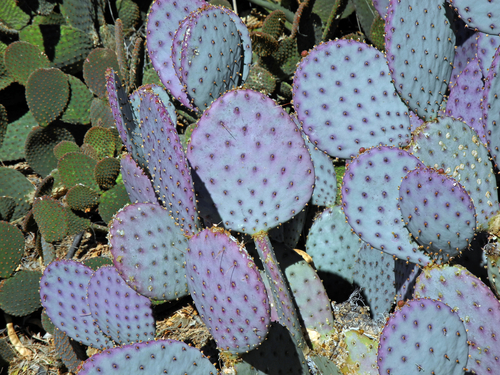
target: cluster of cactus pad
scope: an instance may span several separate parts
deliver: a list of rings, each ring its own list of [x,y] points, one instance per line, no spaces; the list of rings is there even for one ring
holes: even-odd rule
[[[23,158],[42,179],[36,189],[21,173],[10,167],[0,167],[0,308],[9,315],[27,316],[43,305],[45,326],[51,325],[66,366],[79,374],[128,373],[259,374],[494,374],[500,366],[500,274],[497,133],[500,40],[495,5],[472,5],[460,0],[303,1],[297,6],[257,0],[250,1],[270,13],[255,26],[228,7],[199,1],[155,0],[149,8],[140,34],[136,28],[141,22],[141,9],[132,1],[115,1],[119,18],[111,26],[103,1],[64,1],[55,9],[44,1],[31,25],[11,0],[0,6],[0,31],[20,36],[0,50],[0,87],[23,86],[27,111],[9,123],[6,109],[0,105],[0,156],[5,162]],[[172,303],[189,295],[220,354],[217,360],[180,341],[158,337],[155,305]],[[53,244],[93,228],[107,231],[111,259],[90,264],[74,259],[56,259]],[[44,260],[43,272],[18,269],[24,250],[23,231],[36,233],[37,247]],[[367,311],[354,304],[352,295],[342,308],[330,300],[343,301],[357,288]],[[59,28],[60,42],[45,39],[44,26]],[[488,272],[476,273],[471,254],[479,254]],[[363,35],[344,32],[356,17]],[[76,346],[93,347],[98,353],[86,358]],[[148,53],[144,60],[141,51],[143,41]],[[73,55],[64,46],[74,42]],[[12,151],[21,143],[24,151]]]

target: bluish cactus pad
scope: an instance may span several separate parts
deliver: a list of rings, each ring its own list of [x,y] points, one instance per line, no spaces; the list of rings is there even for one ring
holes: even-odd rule
[[[171,119],[160,98],[152,92],[143,91],[141,95],[140,115],[141,125],[141,131],[144,137],[144,151],[147,156],[146,160],[149,171],[152,177],[154,189],[158,192],[159,198],[180,227],[188,234],[194,233],[199,225],[197,218],[195,196],[192,179],[183,148],[176,130],[176,124]]]
[[[208,190],[226,227],[240,232],[253,233],[269,229],[288,220],[299,212],[309,200],[312,194],[314,181],[314,172],[312,162],[299,130],[286,112],[272,100],[266,96],[251,90],[238,90],[228,92],[217,100],[204,113],[192,135],[187,155],[189,160]]]
[[[138,373],[157,374],[178,374],[201,375],[218,375],[217,371],[208,358],[207,358],[197,349],[179,341],[167,339],[168,340],[158,340],[138,343],[117,347],[103,351],[91,357],[82,363],[79,375],[96,375],[105,374],[134,375]]]
[[[469,247],[474,237],[476,228],[476,212],[470,196],[457,181],[443,173],[441,174],[435,169],[422,167],[411,171],[403,178],[399,191],[399,207],[406,226],[416,241],[422,245],[425,252],[430,254],[434,259],[443,262],[447,262]]]
[[[131,202],[133,203],[137,202],[142,203],[157,203],[157,199],[149,177],[144,172],[137,164],[129,154],[122,156],[121,163],[121,173],[123,181]]]
[[[334,157],[348,158],[357,154],[361,147],[367,148],[381,144],[406,145],[409,140],[409,120],[406,108],[394,90],[384,54],[373,47],[351,40],[336,40],[317,46],[299,63],[293,82],[294,106],[303,129],[315,146]]]
[[[398,205],[398,189],[402,179],[408,172],[420,165],[419,160],[405,151],[397,148],[387,147],[377,147],[365,151],[349,163],[343,178],[342,195],[343,209],[349,223],[357,234],[365,241],[374,247],[404,260],[408,260],[415,263],[424,264],[430,261],[427,255],[418,250],[418,244],[410,238],[409,231],[404,225]]]
[[[463,266],[449,266],[436,266],[424,269],[418,278],[415,287],[415,297],[425,297],[438,299],[452,308],[462,320],[467,330],[467,338],[469,342],[469,359],[466,367],[475,374],[494,374],[500,363],[500,347],[499,343],[500,331],[497,323],[500,319],[500,303],[491,290],[478,278],[470,273]]]
[[[91,277],[87,291],[87,299],[93,318],[103,333],[112,338],[115,342],[123,345],[135,342],[153,340],[155,336],[155,323],[151,306],[151,302],[148,298],[137,293],[131,287],[127,285],[114,266],[109,265],[98,268]]]
[[[401,308],[396,310],[390,317],[382,331],[378,351],[378,364],[380,374],[419,374],[423,373],[434,374],[463,375],[468,355],[467,335],[464,325],[458,315],[445,303],[428,299],[416,299],[408,302]]]
[[[498,1],[476,2],[471,2],[467,0],[449,0],[451,6],[459,15],[462,20],[471,28],[487,34],[500,34],[500,4]]]
[[[497,186],[487,148],[480,142],[479,137],[475,131],[463,122],[446,117],[440,117],[434,122],[428,122],[414,135],[410,151],[426,165],[437,170],[441,169],[460,183],[471,197],[476,209],[477,229],[487,229],[488,221],[497,213],[499,206],[497,195]]]
[[[489,69],[493,61],[496,51],[500,45],[500,36],[496,35],[491,35],[479,32],[477,34],[477,57],[483,76],[486,76]]]
[[[184,266],[184,253],[187,247],[187,240],[181,230],[170,216],[166,209],[156,204],[146,203],[137,203],[126,206],[118,212],[110,226],[110,248],[115,266],[129,286],[144,296],[159,300],[173,300],[188,295]]]
[[[177,76],[173,66],[171,55],[171,51],[173,39],[180,22],[192,12],[206,4],[203,0],[184,1],[168,0],[162,0],[153,2],[148,14],[147,29],[148,36],[147,39],[147,46],[150,59],[162,82],[173,97],[189,108],[194,108],[183,89],[183,86]]]
[[[177,114],[174,106],[168,94],[162,86],[155,84],[146,84],[136,89],[129,97],[129,99],[133,109],[134,117],[139,120],[140,116],[140,108],[141,98],[146,92],[150,92],[155,94],[161,101],[163,105],[167,111],[170,118],[173,124],[177,124]]]
[[[462,44],[457,46],[455,50],[455,55],[453,65],[452,74],[450,80],[450,87],[456,83],[457,79],[461,73],[465,68],[470,61],[475,58],[478,53],[478,45],[479,33],[469,36]],[[491,64],[491,61],[488,62]]]
[[[439,108],[445,94],[451,75],[454,56],[455,38],[447,13],[447,4],[431,0],[410,0],[406,1],[394,0],[390,4],[385,26],[386,38],[386,51],[392,78],[397,91],[407,105],[421,117],[427,120],[437,117]]]
[[[104,349],[113,346],[113,343],[94,325],[87,299],[87,287],[93,272],[92,269],[78,262],[71,260],[56,260],[49,264],[45,270],[40,283],[40,294],[41,300],[47,314],[56,327],[64,332],[70,337],[79,342],[100,349]]]
[[[485,99],[482,105],[484,116],[484,120],[485,132],[488,146],[493,157],[498,163],[500,151],[500,143],[499,139],[500,131],[500,125],[498,120],[498,116],[500,112],[500,101],[499,96],[500,84],[500,80],[498,76],[500,71],[500,48],[495,53],[493,61],[485,80],[485,87],[483,95]]]
[[[186,255],[186,273],[189,289],[202,319],[208,327],[218,346],[222,350],[234,353],[243,353],[258,347],[266,337],[270,322],[270,308],[265,288],[256,265],[243,247],[239,245],[235,239],[221,229],[216,227],[199,232],[189,240],[189,249]]]

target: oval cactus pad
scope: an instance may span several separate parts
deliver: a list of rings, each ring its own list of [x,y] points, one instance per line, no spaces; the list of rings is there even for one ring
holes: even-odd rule
[[[474,236],[476,223],[474,206],[470,197],[462,186],[455,180],[430,168],[418,168],[408,173],[402,180],[399,191],[399,206],[406,226],[416,240],[423,245],[423,250],[428,253],[434,258],[439,258],[445,262],[458,255],[469,246]]]
[[[217,375],[217,370],[207,358],[197,349],[182,342],[168,339],[169,340],[161,340],[137,343],[125,346],[117,347],[110,349],[94,355],[84,362],[81,369],[78,373],[81,375],[98,375],[105,374],[128,375],[134,375],[140,373],[155,375],[160,374]]]
[[[481,1],[473,2],[466,0],[448,0],[452,8],[458,13],[460,18],[466,23],[468,27],[487,34],[500,34],[500,3],[497,1]]]
[[[204,113],[192,135],[187,154],[189,160],[208,190],[226,227],[238,231],[251,234],[267,230],[289,220],[300,211],[311,198],[315,177],[311,158],[299,130],[287,113],[271,99],[264,95],[251,90],[237,90],[228,92],[217,100]]]
[[[399,94],[409,107],[423,119],[428,120],[437,117],[440,106],[452,73],[452,65],[455,54],[455,35],[451,27],[447,12],[447,5],[442,2],[431,0],[395,0],[390,2],[385,28],[385,44],[388,63],[395,86]]]
[[[166,209],[156,204],[146,203],[135,203],[127,206],[118,212],[110,226],[110,250],[113,255],[114,264],[128,285],[138,292],[147,297],[159,300],[169,300],[178,298],[188,295],[184,267],[184,253],[187,247],[187,241],[182,231],[171,217]]]
[[[139,294],[127,285],[119,274],[114,266],[107,265],[99,268],[92,276],[88,285],[87,296],[88,302],[93,316],[98,326],[107,336],[112,337],[114,341],[123,345],[129,343],[154,339],[155,335],[155,323],[152,312],[151,305],[151,301],[146,297]]]
[[[91,268],[72,260],[56,260],[48,265],[40,281],[40,295],[42,304],[45,309],[47,314],[55,326],[80,343],[101,349],[107,348],[113,345],[103,333],[94,325],[87,299],[87,287],[93,272]]]
[[[318,148],[327,152],[333,157],[348,158],[357,154],[361,146],[367,148],[381,144],[406,145],[410,138],[408,110],[395,91],[383,53],[363,43],[350,40],[337,40],[316,46],[300,63],[294,77],[293,86],[294,106],[304,131]]]
[[[418,250],[418,244],[410,238],[410,233],[404,225],[398,205],[399,194],[398,189],[402,179],[409,171],[420,165],[419,160],[404,150],[384,146],[367,150],[349,163],[344,175],[342,190],[342,199],[344,212],[349,223],[358,235],[372,246],[397,257],[398,258],[420,264],[425,264],[430,260],[424,253]]]
[[[474,374],[493,374],[497,372],[500,365],[500,331],[498,325],[500,318],[500,303],[491,290],[478,278],[461,266],[446,266],[435,266],[428,268],[424,268],[415,285],[415,297],[425,297],[438,299],[452,308],[462,320],[467,330],[467,338],[469,342],[469,359],[466,367]]]
[[[200,232],[189,240],[189,249],[186,255],[186,272],[189,289],[202,319],[208,327],[220,349],[234,353],[244,353],[260,345],[266,337],[270,322],[270,308],[265,286],[260,276],[259,270],[244,248],[232,237],[221,228],[213,227]]]
[[[464,325],[456,313],[444,303],[428,299],[415,299],[406,303],[401,309],[397,309],[388,320],[381,334],[380,342],[378,350],[378,365],[380,374],[436,374],[459,375],[464,374],[464,368],[467,361],[468,352],[467,335]]]

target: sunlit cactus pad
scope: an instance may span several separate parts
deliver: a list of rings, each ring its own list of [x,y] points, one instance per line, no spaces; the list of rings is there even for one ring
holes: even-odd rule
[[[425,268],[417,280],[415,287],[415,297],[425,297],[438,299],[452,308],[462,320],[467,330],[467,338],[469,342],[469,359],[466,367],[475,374],[494,374],[500,363],[500,331],[497,323],[500,319],[500,303],[491,290],[478,278],[470,273],[463,266],[445,266],[436,266],[429,268]]]
[[[408,302],[401,308],[396,310],[388,320],[381,334],[378,352],[378,364],[380,374],[418,374],[422,372],[432,374],[462,375],[467,361],[468,352],[467,335],[464,325],[458,315],[445,303],[428,299],[416,299]]]
[[[497,1],[492,1],[490,0],[486,2],[471,2],[467,0],[449,0],[451,6],[459,15],[464,22],[471,28],[487,34],[500,34],[500,3]]]
[[[343,209],[349,223],[357,234],[365,241],[374,247],[395,256],[400,259],[411,261],[415,263],[424,264],[429,261],[428,257],[422,252],[418,250],[418,246],[410,237],[408,229],[404,225],[398,205],[399,194],[398,189],[402,179],[409,171],[420,165],[419,160],[405,151],[397,148],[383,146],[370,149],[361,154],[351,161],[346,169],[343,180],[342,195]]]
[[[184,256],[187,246],[187,240],[181,230],[169,215],[167,210],[157,204],[145,203],[135,203],[127,206],[118,212],[110,226],[110,248],[115,266],[130,287],[147,297],[160,300],[169,300],[179,298],[188,294],[185,277],[184,262]]]
[[[187,155],[190,162],[204,183],[214,202],[226,227],[246,233],[254,233],[271,228],[288,220],[299,212],[309,200],[312,194],[314,181],[314,171],[310,156],[299,130],[286,112],[271,99],[266,96],[251,90],[236,90],[227,93],[218,99],[204,113],[192,135]]]
[[[429,120],[437,117],[439,108],[445,94],[451,75],[454,56],[455,38],[447,13],[447,4],[430,0],[413,0],[407,1],[395,0],[390,3],[386,20],[385,30],[386,50],[389,67],[397,91],[410,108],[422,118]]]
[[[363,43],[350,40],[337,40],[322,44],[314,48],[299,64],[293,82],[294,106],[303,129],[317,147],[335,157],[348,158],[357,154],[361,146],[366,148],[380,144],[405,145],[409,140],[409,120],[406,108],[394,90],[384,54],[376,49]]]
[[[129,154],[122,156],[121,163],[121,172],[123,180],[125,186],[131,202],[133,203],[137,202],[142,203],[156,203],[157,199],[149,177],[145,173],[137,164]]]
[[[71,260],[56,260],[49,264],[45,270],[40,281],[40,296],[42,304],[54,325],[75,340],[83,344],[102,349],[113,346],[109,339],[94,325],[87,299],[87,287],[93,272],[92,269],[78,262]]]
[[[97,324],[102,331],[116,342],[122,345],[135,342],[152,340],[155,336],[155,324],[151,307],[151,302],[148,298],[137,293],[131,287],[127,285],[114,266],[103,266],[94,272],[90,280],[87,291],[87,298],[92,314]]]
[[[220,349],[234,353],[243,353],[258,347],[266,337],[270,322],[270,308],[265,286],[261,278],[257,267],[244,248],[239,245],[236,240],[222,229],[214,227],[200,232],[189,240],[189,249],[185,256],[186,260],[186,273],[188,285],[201,317],[209,329]]]
[[[79,372],[80,375],[114,374],[121,375],[133,375],[143,372],[149,374],[178,374],[201,375],[217,375],[218,373],[216,369],[208,359],[197,349],[182,342],[168,339],[137,343],[125,346],[117,347],[104,351],[91,357],[83,363]]]
[[[434,122],[428,122],[414,134],[410,150],[414,156],[418,157],[424,164],[437,170],[441,169],[460,183],[470,196],[476,209],[478,230],[487,228],[489,220],[498,212],[499,206],[497,195],[497,185],[487,148],[483,145],[477,133],[465,123],[449,117],[440,117]]]

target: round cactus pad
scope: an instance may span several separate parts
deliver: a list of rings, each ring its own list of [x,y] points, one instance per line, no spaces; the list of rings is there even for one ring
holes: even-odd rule
[[[452,29],[447,11],[447,4],[430,0],[395,0],[390,2],[385,28],[386,53],[389,67],[397,92],[412,110],[425,120],[436,118],[452,72],[452,64],[455,53],[455,35]]]
[[[1,253],[0,260],[0,278],[8,278],[18,266],[23,256],[25,248],[25,242],[23,233],[15,226],[4,221],[0,221],[0,249]]]
[[[442,168],[445,172],[456,180],[464,187],[474,203],[477,215],[477,226],[484,229],[488,227],[489,220],[495,216],[499,207],[497,196],[497,185],[487,148],[481,142],[477,133],[465,123],[448,117],[440,117],[434,122],[428,122],[415,133],[413,138],[411,152],[425,164],[438,170]]]
[[[471,28],[486,34],[500,34],[500,2],[490,0],[485,2],[481,1],[476,2],[472,2],[465,0],[449,0],[451,6],[458,14],[461,19]]]
[[[382,146],[367,150],[351,161],[346,169],[343,180],[342,195],[343,209],[349,223],[358,235],[372,246],[399,258],[421,264],[429,262],[428,257],[422,252],[418,250],[418,245],[410,237],[409,231],[404,225],[398,205],[399,194],[398,189],[402,179],[409,171],[420,165],[419,160],[405,151],[397,148]]]
[[[448,306],[444,303],[428,299],[416,299],[408,302],[401,308],[396,310],[390,317],[382,331],[378,351],[379,374],[435,374],[462,375],[467,361],[468,352],[467,335],[464,325],[458,315]]]
[[[177,69],[177,74],[185,88],[186,93],[196,107],[203,110],[209,107],[210,103],[227,91],[239,86],[242,82],[241,75],[244,54],[242,42],[235,23],[225,9],[212,6],[205,6],[204,8],[192,13],[187,23],[184,27],[185,33],[181,47],[180,63],[176,61]]]
[[[42,304],[54,325],[75,340],[85,345],[89,345],[96,348],[104,349],[113,345],[94,324],[88,304],[87,297],[87,287],[93,272],[91,268],[72,260],[56,260],[48,265],[40,281],[40,295]]]
[[[80,375],[98,375],[105,374],[128,375],[134,375],[138,373],[142,373],[154,375],[159,374],[178,374],[201,375],[217,375],[218,373],[216,369],[208,359],[197,349],[179,341],[171,340],[159,340],[155,341],[143,342],[109,349],[94,355],[83,363],[79,372]]]
[[[204,113],[192,135],[187,155],[189,160],[208,190],[226,227],[231,229],[250,234],[268,230],[296,215],[311,198],[315,177],[311,159],[299,130],[286,112],[271,99],[264,95],[250,90],[238,90],[228,92],[217,100]]]
[[[409,129],[410,125],[406,107],[401,101],[394,89],[385,58],[383,53],[363,43],[350,40],[337,40],[322,44],[316,47],[301,61],[294,76],[293,87],[294,106],[304,131],[318,148],[327,152],[333,157],[348,158],[357,154],[361,146],[367,148],[381,144],[406,145],[409,141],[410,134]]]
[[[409,172],[402,180],[399,191],[399,205],[405,225],[413,236],[433,258],[439,258],[445,262],[458,255],[469,246],[474,237],[476,220],[475,208],[471,199],[463,187],[454,179],[431,168],[419,168]]]
[[[171,217],[166,209],[156,204],[146,203],[135,203],[125,207],[118,212],[110,227],[110,248],[115,266],[129,286],[144,296],[159,300],[170,300],[182,297],[188,294],[185,277],[184,262],[184,253],[187,247],[187,241],[183,233]]]
[[[112,338],[115,342],[123,345],[135,342],[151,340],[155,338],[155,324],[151,307],[151,301],[146,297],[139,294],[127,285],[119,274],[114,266],[103,266],[94,272],[90,280],[87,291],[87,297],[90,308],[95,321],[101,330],[108,336]]]
[[[145,91],[141,97],[142,101],[140,107],[141,131],[144,138],[144,152],[147,156],[147,165],[153,180],[154,187],[164,205],[175,220],[188,235],[194,233],[198,225],[197,218],[195,196],[191,175],[183,149],[176,130],[176,124],[172,122],[164,105],[160,98],[152,92]]]
[[[171,50],[174,37],[180,22],[192,12],[206,4],[204,0],[194,0],[189,2],[176,0],[161,0],[153,3],[149,11],[147,25],[147,47],[150,59],[162,82],[169,91],[171,95],[177,99],[186,106],[193,109],[189,99],[183,90],[183,86],[176,75],[171,56]]]
[[[236,240],[221,228],[214,227],[201,231],[189,240],[189,249],[186,255],[186,272],[189,289],[202,319],[208,327],[219,348],[234,353],[245,353],[260,345],[266,337],[270,322],[270,308],[265,286],[260,276],[258,269],[244,247],[239,245]]]
[[[499,343],[500,331],[498,325],[500,318],[500,303],[491,290],[478,278],[470,273],[462,266],[436,266],[429,268],[424,268],[415,285],[415,297],[425,297],[438,299],[452,308],[462,320],[467,330],[467,338],[469,342],[469,359],[466,366],[471,373],[482,374],[493,374],[498,370],[500,363],[500,347]]]

